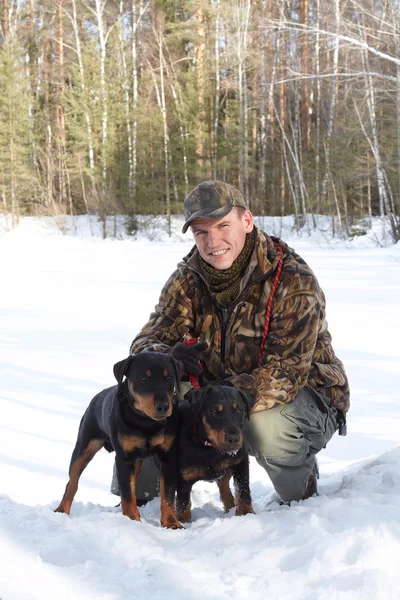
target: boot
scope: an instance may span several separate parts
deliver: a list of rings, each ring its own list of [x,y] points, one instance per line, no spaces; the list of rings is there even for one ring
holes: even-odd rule
[[[319,472],[317,460],[315,459],[311,472],[308,479],[305,493],[303,497],[303,500],[307,499],[314,495],[318,495],[317,492],[317,481],[319,477]]]

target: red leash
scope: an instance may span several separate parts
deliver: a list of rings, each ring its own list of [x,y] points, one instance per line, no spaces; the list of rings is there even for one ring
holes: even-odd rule
[[[274,297],[278,284],[283,264],[283,251],[280,245],[274,241],[274,244],[279,254],[279,259],[274,280],[272,286],[266,309],[266,317],[262,340],[258,358],[258,366],[260,366],[261,358],[265,347],[266,339],[268,334],[271,317],[271,314]],[[189,374],[189,380],[193,388],[200,388],[198,380],[195,376]],[[198,343],[197,337],[184,340],[184,345],[192,346]]]
[[[268,301],[266,312],[266,317],[262,340],[259,353],[258,360],[258,366],[260,366],[261,359],[264,349],[269,329],[272,307],[273,302],[280,275],[282,270],[283,262],[283,250],[277,242],[273,242],[280,255],[275,277],[273,283]]]
[[[200,385],[197,378],[193,375],[188,375],[189,380],[193,388],[197,389],[200,388]],[[183,340],[184,345],[191,346],[192,346],[198,343],[198,338],[191,338],[187,339]],[[200,362],[199,365],[202,369]]]

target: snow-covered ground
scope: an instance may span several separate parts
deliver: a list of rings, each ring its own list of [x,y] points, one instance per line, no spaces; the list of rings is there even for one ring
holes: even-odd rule
[[[69,460],[81,415],[93,395],[113,382],[112,365],[127,355],[130,342],[153,308],[165,279],[192,244],[189,236],[178,235],[180,221],[174,222],[174,235],[170,240],[150,224],[149,238],[104,240],[90,234],[97,231],[98,223],[80,217],[64,236],[51,219],[25,218],[18,229],[0,236],[0,599],[5,600],[55,599],[98,600],[158,599],[169,600],[277,599],[281,600],[400,599],[400,309],[400,246],[377,247],[378,233],[346,243],[329,240],[329,233],[295,236],[287,220],[280,235],[312,265],[326,294],[329,322],[336,352],[346,365],[353,395],[347,437],[335,437],[320,455],[320,495],[288,507],[279,505],[266,474],[251,460],[251,484],[256,514],[239,518],[223,513],[215,484],[196,484],[194,494],[193,522],[183,530],[171,531],[160,528],[158,500],[141,509],[142,523],[128,521],[115,506],[117,499],[109,493],[113,456],[102,450],[84,473],[70,517],[52,512],[65,488]],[[267,231],[280,234],[280,220],[264,219]],[[67,219],[58,224],[68,229]]]

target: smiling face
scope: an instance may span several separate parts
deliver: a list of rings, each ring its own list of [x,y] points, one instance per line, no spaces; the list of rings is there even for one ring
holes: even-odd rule
[[[252,213],[248,210],[234,208],[228,215],[220,219],[210,218],[200,218],[196,219],[192,222],[191,227],[195,242],[201,257],[214,268],[222,270],[230,268],[235,260],[242,251],[245,243],[246,235],[252,231],[254,227]]]

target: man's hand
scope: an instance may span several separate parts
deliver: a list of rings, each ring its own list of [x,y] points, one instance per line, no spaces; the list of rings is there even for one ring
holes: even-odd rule
[[[170,349],[169,354],[177,360],[182,362],[184,367],[184,372],[188,375],[192,375],[196,377],[201,373],[201,368],[199,365],[200,354],[208,348],[208,344],[206,342],[202,342],[189,346],[182,342],[178,342]]]

